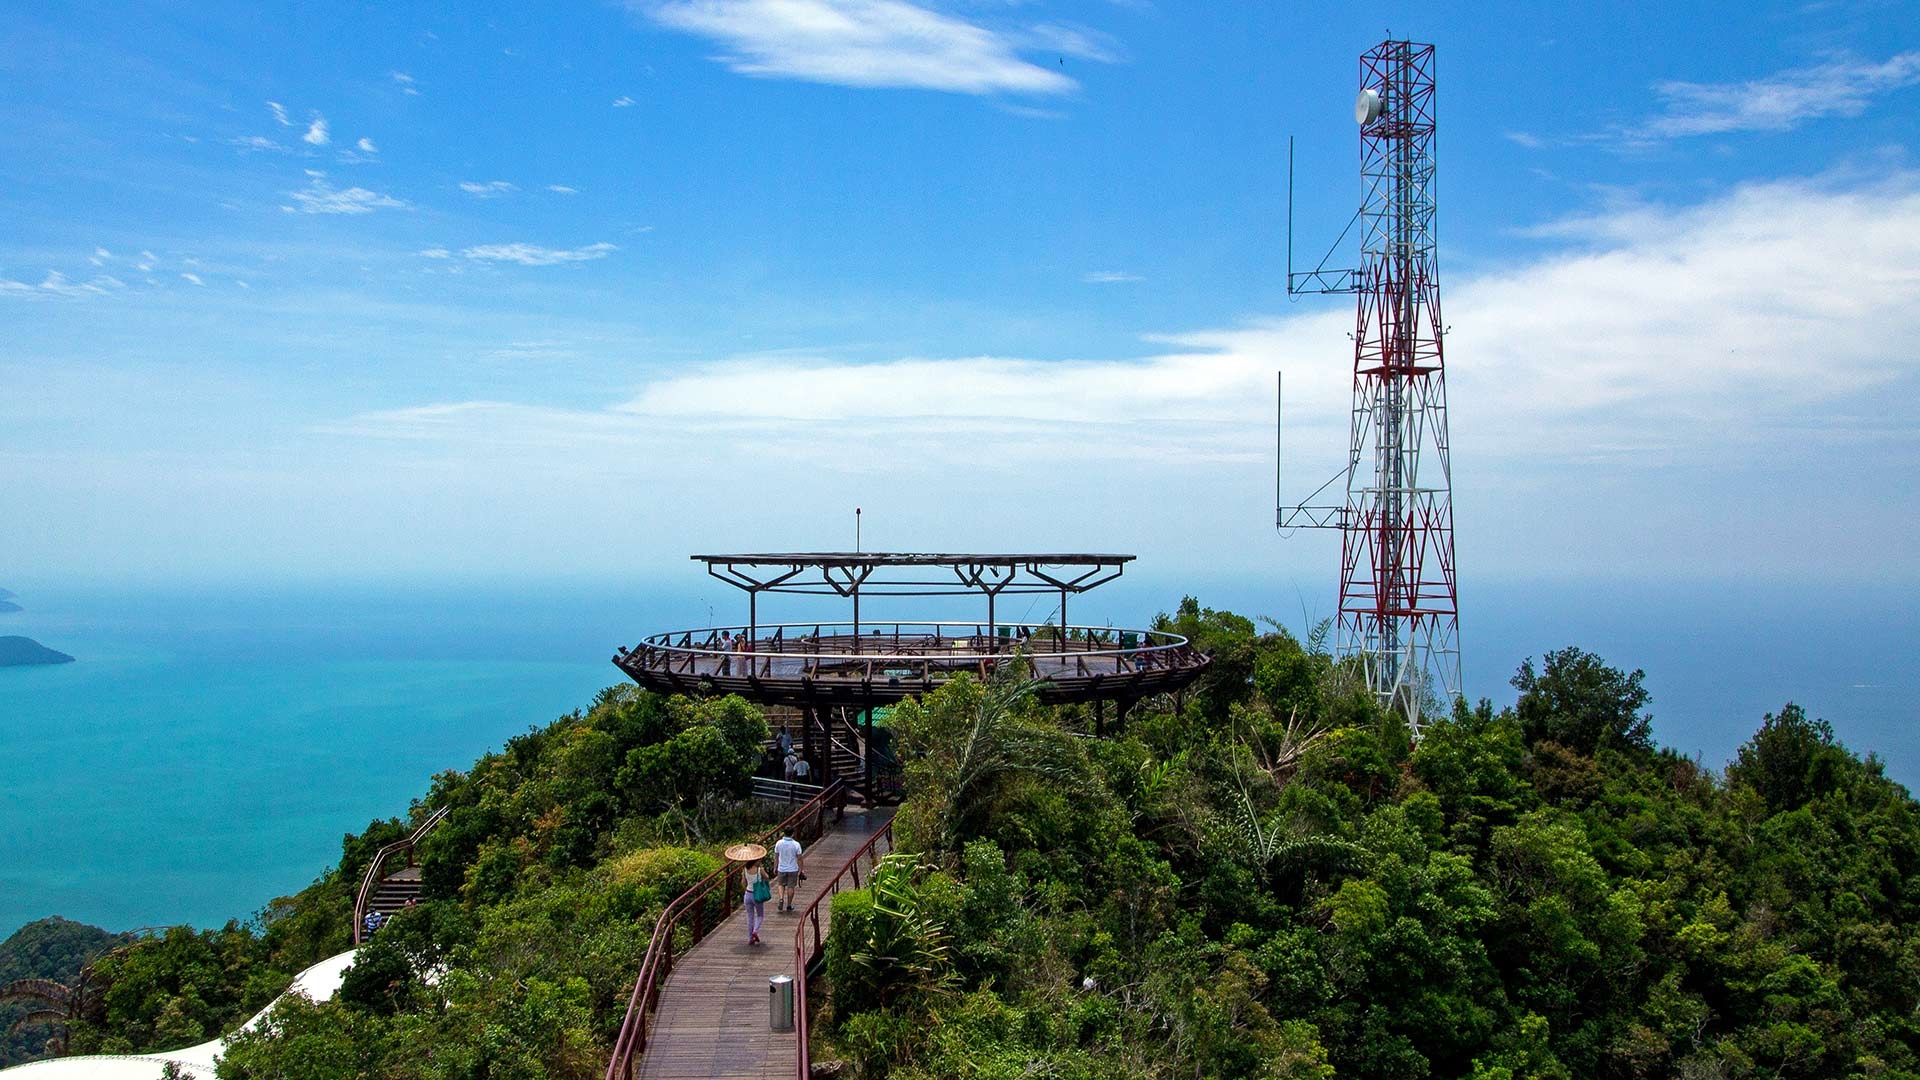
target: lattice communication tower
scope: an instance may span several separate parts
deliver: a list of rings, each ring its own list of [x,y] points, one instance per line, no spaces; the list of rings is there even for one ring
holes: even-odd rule
[[[1360,225],[1360,264],[1356,269],[1326,270],[1326,257],[1312,271],[1293,272],[1289,223],[1288,292],[1357,295],[1350,436],[1344,505],[1281,505],[1277,527],[1339,528],[1343,537],[1336,655],[1355,658],[1370,688],[1386,705],[1402,711],[1416,740],[1426,717],[1449,707],[1462,691],[1441,310],[1436,256],[1434,47],[1389,39],[1362,55],[1355,114],[1360,126],[1362,203],[1348,229]]]

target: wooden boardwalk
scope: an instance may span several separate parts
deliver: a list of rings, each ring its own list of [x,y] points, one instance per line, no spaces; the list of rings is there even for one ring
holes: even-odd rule
[[[660,999],[636,1073],[642,1080],[705,1080],[718,1077],[790,1080],[797,1069],[795,1034],[770,1031],[768,978],[792,973],[794,936],[800,925],[801,914],[849,857],[892,815],[892,808],[863,811],[849,807],[846,818],[805,851],[805,867],[809,877],[797,891],[795,912],[781,912],[769,901],[758,948],[747,945],[744,910],[737,910],[674,966]],[[827,929],[828,905],[821,905],[822,932]]]

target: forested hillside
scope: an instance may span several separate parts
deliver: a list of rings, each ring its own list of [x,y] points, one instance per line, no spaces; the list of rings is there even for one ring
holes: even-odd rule
[[[1122,738],[1099,742],[1063,736],[1056,719],[1010,688],[954,686],[898,719],[912,750],[901,862],[868,893],[839,899],[828,960],[835,1038],[869,1076],[1584,1077],[1915,1076],[1920,994],[1920,819],[1907,792],[1791,704],[1769,718],[1722,776],[1653,742],[1641,679],[1572,648],[1520,666],[1513,708],[1461,707],[1411,751],[1401,726],[1380,714],[1325,655],[1188,602],[1172,626],[1218,652],[1214,680],[1183,712],[1140,717]]]
[[[49,1040],[57,1038],[58,1026],[32,1014],[49,1012],[51,1003],[39,999],[32,991],[42,990],[30,980],[50,980],[62,986],[71,986],[89,961],[127,940],[125,936],[54,916],[26,924],[0,944],[0,998],[13,996],[13,1000],[0,1003],[0,1067],[14,1065],[47,1053]],[[10,987],[18,996],[7,994]]]
[[[1573,648],[1521,665],[1510,709],[1478,703],[1432,725],[1418,746],[1317,646],[1188,601],[1160,623],[1216,653],[1211,674],[1182,701],[1143,702],[1116,736],[1095,740],[1083,709],[1042,707],[1013,674],[986,685],[964,679],[893,715],[909,793],[896,827],[901,847],[868,889],[836,899],[815,1054],[867,1077],[1631,1077],[1914,1076],[1920,982],[1920,816],[1908,794],[1797,708],[1782,706],[1722,772],[1656,745],[1640,677]],[[655,914],[760,821],[740,801],[767,727],[744,702],[661,699],[624,686],[458,773],[441,774],[417,809],[452,808],[422,853],[427,898],[363,948],[337,1002],[281,1006],[275,1033],[242,1039],[222,1064],[222,1077],[592,1077],[603,1065]],[[397,819],[345,839],[342,866],[245,926],[145,940],[96,965],[103,992],[71,1033],[75,1049],[139,1049],[181,1044],[232,1026],[304,965],[346,947],[352,887],[373,851],[406,829]]]

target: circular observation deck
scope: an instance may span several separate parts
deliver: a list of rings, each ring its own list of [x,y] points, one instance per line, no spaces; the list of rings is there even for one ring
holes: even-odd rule
[[[755,637],[747,626],[657,634],[618,654],[614,662],[639,685],[658,692],[699,695],[736,693],[754,702],[793,706],[884,705],[929,692],[961,672],[984,678],[1003,668],[1025,664],[1039,683],[1039,698],[1047,704],[1112,699],[1131,700],[1184,688],[1204,670],[1211,658],[1191,647],[1185,638],[1165,632],[1094,627],[1059,627],[1049,624],[984,624],[983,623],[862,623],[857,634],[852,623],[786,624],[759,628]]]
[[[616,654],[614,664],[641,686],[661,693],[736,694],[761,704],[815,707],[884,705],[931,691],[961,672],[984,678],[1015,663],[1029,667],[1044,702],[1129,701],[1182,689],[1202,673],[1212,660],[1178,635],[1153,630],[1069,625],[1066,617],[1070,598],[1118,578],[1134,556],[1109,554],[944,554],[833,552],[695,555],[711,576],[748,594],[746,625],[655,634]],[[973,596],[983,602],[985,619],[972,622],[863,621],[862,599]],[[762,593],[837,597],[848,602],[851,618],[838,622],[760,624],[757,604]],[[1009,596],[1057,596],[1056,618],[1047,623],[999,622],[997,602]]]

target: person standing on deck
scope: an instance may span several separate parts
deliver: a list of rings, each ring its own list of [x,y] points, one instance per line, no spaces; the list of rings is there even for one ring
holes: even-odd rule
[[[801,844],[788,833],[784,833],[774,846],[781,899],[780,910],[792,912],[794,906],[794,899],[804,860],[804,851]]]

